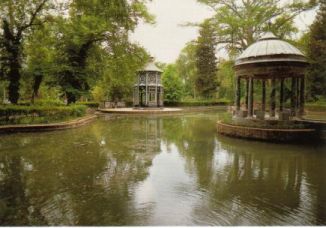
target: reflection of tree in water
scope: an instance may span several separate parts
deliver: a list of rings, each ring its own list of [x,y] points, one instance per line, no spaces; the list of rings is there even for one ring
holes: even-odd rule
[[[315,200],[316,202],[314,206],[314,210],[316,215],[316,225],[326,225],[326,168],[326,145],[323,146],[316,149],[315,153],[313,153],[309,156],[309,160],[306,160],[305,165],[305,170],[307,182],[313,186],[315,186],[313,190],[314,190]]]
[[[211,186],[207,186],[210,194],[208,201],[204,202],[202,207],[209,207],[209,210],[219,215],[215,217],[222,218],[217,223],[226,225],[231,224],[235,225],[240,224],[263,224],[267,225],[276,224],[299,224],[304,225],[308,224],[325,223],[326,217],[321,218],[310,212],[313,208],[326,200],[317,197],[315,201],[307,203],[311,196],[307,196],[313,190],[304,178],[307,173],[307,165],[311,160],[311,152],[308,147],[301,147],[250,142],[243,140],[239,140],[223,137],[219,137],[219,148],[215,159],[218,161],[222,152],[227,154],[228,159],[214,166],[214,172]],[[320,174],[321,170],[315,170],[314,174],[319,173],[319,183],[325,184],[325,178],[322,182]],[[201,214],[201,209],[197,209],[194,214]],[[319,163],[317,167],[321,168],[323,163]],[[324,211],[324,206],[318,209]]]
[[[322,173],[326,174],[325,165],[325,155],[317,154],[307,146],[280,145],[260,143],[223,137],[216,139],[215,128],[215,122],[209,118],[186,117],[179,118],[168,118],[163,121],[163,139],[169,145],[175,145],[180,153],[186,158],[188,171],[196,177],[199,191],[205,192],[205,197],[201,198],[193,210],[193,219],[195,224],[233,225],[258,224],[272,225],[281,224],[299,224],[303,225],[310,224],[326,224],[326,218],[325,214],[326,208],[325,192],[326,178]]]
[[[214,150],[216,146],[215,137],[215,127],[216,117],[212,118],[206,117],[187,116],[182,118],[172,118],[164,119],[163,126],[163,138],[168,144],[173,144],[177,147],[179,152],[184,156],[187,161],[188,166],[188,170],[195,170],[200,185],[207,186],[211,182],[212,168],[213,162]]]
[[[2,138],[0,142],[0,224],[17,225],[118,225],[142,223],[146,218],[150,208],[136,208],[134,201],[134,194],[133,189],[138,182],[144,180],[148,174],[148,170],[155,155],[160,152],[159,133],[160,121],[156,119],[145,119],[141,118],[130,120],[126,118],[118,121],[113,120],[106,123],[102,122],[79,129],[57,133],[10,136]]]

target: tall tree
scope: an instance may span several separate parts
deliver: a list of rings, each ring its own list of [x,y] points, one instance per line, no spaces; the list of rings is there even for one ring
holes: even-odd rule
[[[212,19],[216,31],[218,35],[217,40],[218,44],[225,46],[231,55],[234,55],[243,50],[253,43],[254,43],[261,33],[270,30],[278,36],[282,38],[289,35],[293,32],[297,31],[293,24],[294,18],[301,13],[316,6],[316,0],[311,0],[309,3],[304,0],[291,1],[273,0],[244,0],[240,1],[236,0],[198,0],[198,1],[210,7],[216,13]]]
[[[215,51],[216,49],[216,41],[215,32],[208,19],[201,25],[200,32],[199,30],[200,35],[197,41],[196,59],[196,63],[198,72],[197,71],[196,86],[197,90],[202,97],[207,98],[211,98],[216,91],[217,87],[217,60]]]
[[[1,55],[0,60],[1,70],[4,77],[9,80],[9,98],[10,102],[16,104],[19,99],[19,92],[23,53],[23,44],[24,38],[26,38],[33,28],[43,23],[45,19],[43,12],[50,7],[51,0],[2,0],[0,3],[0,12],[1,22],[0,41]]]
[[[24,47],[24,53],[26,57],[25,63],[25,67],[23,69],[23,76],[22,81],[29,85],[25,85],[28,89],[28,95],[31,99],[31,103],[34,103],[35,98],[39,98],[39,91],[41,86],[44,81],[48,82],[53,81],[53,77],[51,77],[56,66],[54,64],[54,56],[55,52],[54,48],[56,41],[52,30],[53,26],[52,24],[45,24],[41,26],[37,30],[33,31],[26,41]],[[24,84],[22,83],[22,84],[24,88]]]
[[[61,70],[58,75],[59,82],[66,94],[68,103],[74,103],[79,97],[90,89],[88,81],[89,76],[86,71],[88,58],[91,50],[97,45],[104,47],[108,50],[112,49],[112,44],[116,43],[125,38],[135,27],[141,18],[150,23],[153,18],[148,13],[144,3],[148,0],[109,0],[92,1],[76,0],[72,0],[70,7],[70,19],[62,19],[61,28],[58,35],[62,41],[59,49],[63,51],[59,53]]]
[[[317,17],[315,21],[312,25],[310,29],[310,37],[308,45],[308,55],[310,59],[311,63],[310,67],[308,71],[309,83],[309,87],[310,96],[315,100],[321,96],[326,98],[326,0],[320,0],[320,8]]]
[[[181,79],[177,73],[177,70],[175,64],[171,64],[166,66],[164,72],[162,76],[162,81],[164,88],[164,96],[166,101],[171,102],[177,102],[181,100],[183,96],[183,87]]]
[[[179,76],[182,80],[184,85],[185,94],[183,95],[188,96],[189,96],[195,99],[197,94],[196,89],[195,82],[197,74],[196,57],[196,51],[197,47],[195,42],[188,42],[186,46],[181,52],[176,62],[176,69]]]

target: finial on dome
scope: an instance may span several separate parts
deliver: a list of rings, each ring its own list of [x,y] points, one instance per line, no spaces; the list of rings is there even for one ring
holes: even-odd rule
[[[265,32],[261,37],[259,40],[268,40],[279,39],[271,32]]]

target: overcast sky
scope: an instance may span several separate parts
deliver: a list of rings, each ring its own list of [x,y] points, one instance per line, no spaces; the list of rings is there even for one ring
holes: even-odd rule
[[[154,25],[140,24],[132,36],[132,40],[139,43],[149,51],[151,55],[155,57],[157,61],[168,63],[174,62],[185,45],[188,42],[194,39],[198,36],[198,29],[194,27],[187,27],[179,26],[187,22],[201,22],[205,19],[210,17],[214,14],[209,8],[199,3],[195,0],[154,0],[148,4],[149,11],[156,16],[156,24]],[[302,30],[306,29],[313,21],[315,14],[311,12],[300,16],[296,20],[297,23]]]

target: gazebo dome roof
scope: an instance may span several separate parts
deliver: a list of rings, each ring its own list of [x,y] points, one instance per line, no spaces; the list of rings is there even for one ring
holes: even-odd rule
[[[247,64],[257,63],[276,62],[297,62],[306,63],[307,61],[303,53],[295,47],[289,43],[278,38],[271,32],[267,32],[255,43],[248,47],[236,60],[235,66]]]
[[[142,72],[158,72],[162,73],[163,71],[158,68],[155,64],[153,60],[152,60],[141,70],[139,71]]]

